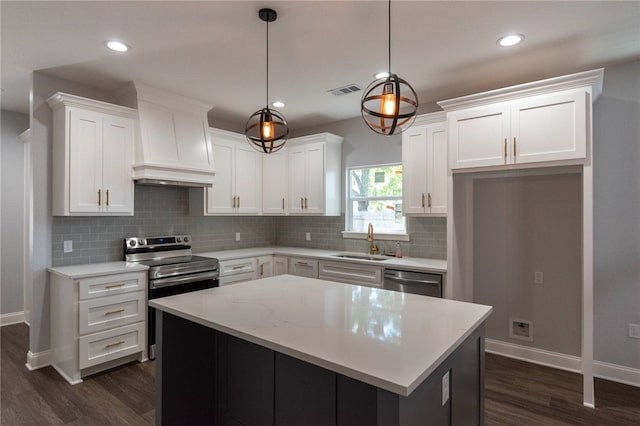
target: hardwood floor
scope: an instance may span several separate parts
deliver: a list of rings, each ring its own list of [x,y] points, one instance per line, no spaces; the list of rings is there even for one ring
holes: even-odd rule
[[[72,387],[51,367],[29,372],[24,365],[28,346],[28,327],[22,324],[1,327],[0,354],[0,424],[4,426],[31,425],[153,425],[155,417],[154,404],[154,362],[134,363],[86,378],[83,383]],[[596,379],[596,410],[583,407],[581,393],[581,375],[540,366],[487,353],[485,384],[485,425],[612,425],[640,425],[640,388]]]

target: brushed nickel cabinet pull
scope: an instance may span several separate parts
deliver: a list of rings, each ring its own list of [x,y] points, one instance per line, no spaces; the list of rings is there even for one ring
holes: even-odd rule
[[[309,263],[305,262],[296,262],[298,265],[303,266],[309,266]]]
[[[114,284],[110,284],[105,286],[106,289],[117,288],[119,288],[124,287],[125,283],[118,283]]]
[[[123,312],[126,310],[123,308],[120,309],[115,310],[111,311],[108,311],[103,314],[106,316],[111,315]]]
[[[304,209],[304,198],[301,197],[301,209]]]
[[[513,140],[513,154],[515,160],[517,148],[517,144],[516,137],[514,137]]]
[[[123,340],[117,342],[111,343],[106,345],[105,348],[108,348],[121,345],[125,343],[125,341],[121,341]]]
[[[242,269],[244,268],[244,265],[235,265],[237,266],[233,266],[234,271],[235,270]]]
[[[109,189],[107,189],[106,194],[106,205],[108,208],[109,204],[109,200],[110,196],[109,198],[110,193]]]
[[[237,200],[237,208],[240,208],[240,198],[238,195]]]
[[[507,156],[507,138],[505,138],[504,143],[504,157],[506,160]]]
[[[101,206],[101,189],[99,189],[98,192],[98,206]]]
[[[307,209],[308,209],[308,200],[305,196],[304,201],[304,208]]]
[[[431,199],[432,201],[431,195],[432,194],[428,193],[428,208],[431,208],[432,207],[432,203]]]
[[[425,206],[425,196],[423,192],[421,195],[421,205],[423,209]]]

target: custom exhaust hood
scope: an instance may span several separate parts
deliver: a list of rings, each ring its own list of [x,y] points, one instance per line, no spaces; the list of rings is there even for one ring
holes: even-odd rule
[[[117,96],[124,105],[137,109],[138,115],[133,172],[133,178],[137,183],[195,187],[206,187],[214,184],[215,170],[207,113],[213,107],[199,101],[135,82],[131,82],[117,91]]]

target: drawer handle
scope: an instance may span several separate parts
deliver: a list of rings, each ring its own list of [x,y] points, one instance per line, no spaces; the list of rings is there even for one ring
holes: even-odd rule
[[[120,309],[115,310],[111,311],[108,311],[103,314],[106,316],[111,315],[123,312],[126,310],[123,308]]]
[[[235,270],[242,269],[246,266],[242,265],[235,265],[237,266],[233,266],[234,271]]]
[[[111,284],[104,287],[107,289],[118,288],[124,287],[125,285],[125,283],[119,283],[115,284]]]
[[[297,265],[305,266],[309,266],[309,263],[305,262],[296,262]]]
[[[106,345],[105,348],[109,348],[121,345],[125,343],[126,342],[122,340],[117,342],[111,343]]]

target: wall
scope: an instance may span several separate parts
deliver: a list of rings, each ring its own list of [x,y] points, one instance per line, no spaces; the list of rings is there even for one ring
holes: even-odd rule
[[[474,183],[473,204],[474,245],[473,250],[474,302],[494,306],[494,311],[486,322],[486,337],[498,340],[570,355],[581,356],[581,331],[582,247],[582,179],[579,173],[556,175],[476,179]],[[533,343],[509,337],[509,317],[533,322]],[[534,283],[534,272],[543,272],[543,284]]]
[[[24,156],[25,144],[18,136],[29,128],[29,115],[2,110],[0,117],[1,138],[0,167],[1,172],[0,181],[0,243],[1,262],[0,269],[0,318],[6,314],[24,312],[24,264],[23,259],[25,238],[23,234],[25,217],[24,206]]]
[[[603,93],[594,106],[594,294],[595,341],[594,358],[599,361],[640,369],[640,340],[628,338],[627,323],[640,324],[640,60],[605,68]]]

